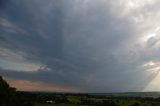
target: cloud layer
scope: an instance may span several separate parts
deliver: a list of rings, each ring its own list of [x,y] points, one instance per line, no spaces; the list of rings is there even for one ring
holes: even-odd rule
[[[159,42],[160,38],[159,34],[160,26],[158,21],[160,17],[159,10],[159,0],[119,0],[115,1],[111,0],[60,0],[34,0],[30,1],[22,0],[13,1],[9,0],[6,1],[2,0],[0,3],[1,7],[0,12],[0,74],[8,78],[12,78],[18,80],[24,80],[41,82],[40,84],[46,83],[49,84],[55,84],[59,86],[75,88],[82,92],[113,92],[136,91],[142,91],[151,84],[158,75],[159,69],[158,65],[160,60],[158,56],[159,52]],[[152,90],[152,87],[150,88],[146,90]]]

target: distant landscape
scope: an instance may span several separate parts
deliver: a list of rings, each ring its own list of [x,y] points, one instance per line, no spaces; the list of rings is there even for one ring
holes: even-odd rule
[[[61,93],[33,92],[28,92],[16,91],[16,88],[14,88],[10,87],[8,83],[1,77],[0,78],[0,106],[160,106],[160,93],[158,92],[139,92],[119,93]]]

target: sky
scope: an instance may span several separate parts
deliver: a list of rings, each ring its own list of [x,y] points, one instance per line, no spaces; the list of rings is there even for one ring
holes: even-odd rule
[[[7,81],[10,85],[17,88],[17,90],[32,91],[61,92],[95,92],[99,93],[110,92],[130,92],[153,91],[160,91],[160,59],[159,55],[160,51],[160,21],[159,23],[160,15],[159,10],[160,0],[0,0],[0,73]]]

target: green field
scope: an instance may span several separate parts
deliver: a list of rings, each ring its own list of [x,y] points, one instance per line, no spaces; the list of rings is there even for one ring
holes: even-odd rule
[[[82,95],[80,96],[67,96],[67,100],[69,100],[65,103],[61,103],[49,104],[42,104],[38,103],[34,105],[37,106],[160,106],[160,105],[159,101],[156,101],[160,99],[159,98],[151,97],[147,98],[149,97],[140,97],[142,98],[136,97],[117,97],[119,98],[115,97],[107,97],[103,96],[105,97],[93,96],[89,96],[87,97]]]

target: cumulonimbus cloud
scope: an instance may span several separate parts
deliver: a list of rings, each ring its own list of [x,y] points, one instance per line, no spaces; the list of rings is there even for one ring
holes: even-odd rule
[[[158,52],[159,54],[159,23],[158,21],[160,16],[158,12],[159,4],[158,0],[140,0],[142,1],[134,0],[120,0],[116,1],[110,0],[68,0],[67,1],[63,0],[36,0],[30,1],[22,0],[18,0],[14,2],[8,0],[0,10],[0,62],[0,66],[2,69],[1,74],[9,77],[13,77],[22,80],[40,81],[42,82],[53,83],[66,86],[77,87],[85,91],[96,92],[123,91],[141,91],[154,79],[157,74],[149,71],[143,67],[147,62],[154,61],[159,62]],[[36,73],[29,73],[34,69]],[[24,64],[24,69],[19,67]],[[10,66],[15,65],[13,68]]]

